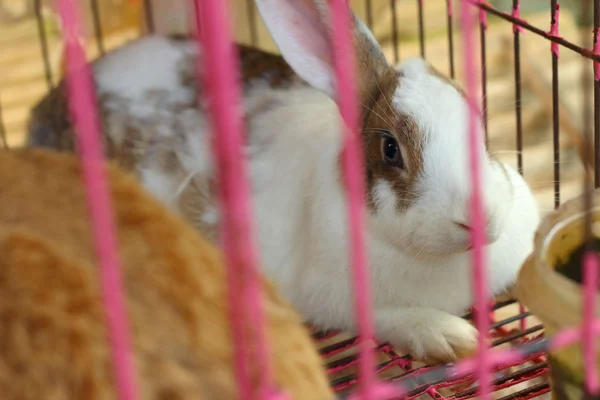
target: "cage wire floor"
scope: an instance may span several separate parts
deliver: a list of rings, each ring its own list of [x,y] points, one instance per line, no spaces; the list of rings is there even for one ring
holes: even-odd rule
[[[374,343],[377,356],[377,371],[379,379],[386,381],[401,381],[408,384],[413,389],[404,397],[408,400],[417,399],[469,399],[477,396],[477,382],[474,375],[469,376],[452,381],[429,381],[422,378],[422,374],[430,370],[429,366],[414,361],[409,357],[398,353],[387,343]],[[550,392],[548,377],[548,364],[544,352],[532,354],[523,361],[495,368],[492,384],[493,398],[502,400],[529,399],[544,395]],[[358,349],[357,338],[344,335],[338,332],[322,332],[314,331],[313,336],[318,344],[319,350],[326,363],[326,367],[333,387],[340,394],[349,394],[356,390],[359,383],[358,365]],[[518,304],[513,300],[498,301],[493,307],[491,314],[491,328],[490,332],[491,346],[497,349],[506,348],[528,342],[543,340],[543,326],[527,312],[520,312]]]
[[[554,188],[552,165],[551,87],[549,42],[528,33],[521,38],[522,69],[523,151],[525,178],[531,186],[544,214],[553,208]],[[5,129],[10,147],[20,147],[24,142],[24,132],[29,108],[48,90],[40,57],[37,27],[33,18],[12,25],[0,24],[0,103],[0,128]],[[514,76],[512,70],[512,24],[496,22],[491,16],[487,39],[489,136],[490,148],[500,160],[507,162],[515,160]],[[580,56],[563,49],[559,62],[561,74],[560,86],[561,162],[561,201],[580,194],[582,171],[577,152],[581,137],[580,96],[576,82],[579,78]],[[414,388],[408,395],[408,399],[467,399],[476,397],[477,380],[472,376],[455,381],[429,382],[420,377],[429,368],[395,352],[387,343],[376,343],[379,379],[394,381],[408,379]],[[544,354],[533,354],[524,362],[514,365],[504,365],[495,369],[493,387],[495,399],[529,399],[549,393],[547,361]],[[333,387],[341,394],[352,392],[358,383],[356,338],[336,332],[315,332],[314,336],[326,364]],[[496,348],[505,348],[529,341],[542,340],[543,328],[539,321],[527,313],[521,313],[518,304],[513,301],[501,301],[494,306],[491,329],[492,345]],[[441,71],[446,72],[448,63],[444,0],[427,2],[424,18],[427,35],[426,58]],[[50,24],[48,34],[50,59],[54,83],[60,76],[61,45],[59,37]],[[398,2],[398,22],[401,29],[413,32],[416,28],[414,2]],[[388,11],[376,10],[376,16],[382,23],[374,31],[386,53],[391,59],[390,34],[383,27],[391,18]],[[137,29],[106,33],[103,40],[106,49],[114,48],[138,35]],[[571,16],[564,11],[561,15],[561,35],[574,40],[579,34]],[[399,46],[402,59],[419,55],[419,43],[413,39]],[[544,27],[548,24],[548,13],[541,12],[523,16],[535,26]],[[456,48],[456,75],[461,77],[460,51]],[[87,43],[91,58],[97,54],[97,45],[92,41]],[[526,320],[524,329],[520,324]]]

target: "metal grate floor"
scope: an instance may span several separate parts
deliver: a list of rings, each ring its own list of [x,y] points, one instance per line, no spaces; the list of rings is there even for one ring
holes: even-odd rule
[[[387,343],[376,343],[376,350],[378,359],[377,372],[380,379],[386,381],[401,381],[408,384],[412,389],[404,399],[469,399],[477,396],[477,384],[475,376],[468,376],[452,381],[428,381],[421,376],[431,368],[429,366],[415,362],[410,357],[399,354]],[[492,385],[495,399],[510,400],[519,399],[523,400],[537,397],[550,392],[548,380],[548,364],[544,353],[535,353],[520,363],[504,365],[494,369],[494,378]],[[334,390],[340,394],[348,394],[356,390],[359,379],[357,371],[358,357],[357,338],[345,336],[338,332],[315,332],[313,336],[319,345],[321,355],[325,359],[327,370]],[[531,320],[529,312],[520,312],[517,304],[513,299],[493,305],[491,330],[492,346],[496,348],[513,346],[527,342],[538,341],[543,338],[543,325]]]

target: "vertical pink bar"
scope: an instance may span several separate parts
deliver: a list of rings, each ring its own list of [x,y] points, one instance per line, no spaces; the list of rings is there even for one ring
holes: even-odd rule
[[[337,79],[338,102],[341,115],[345,124],[342,160],[344,180],[347,192],[350,245],[349,251],[351,256],[355,293],[356,315],[360,337],[360,353],[361,393],[363,400],[375,400],[375,384],[374,351],[369,342],[374,336],[371,297],[371,287],[364,235],[365,226],[364,215],[364,194],[363,155],[359,132],[359,113],[356,88],[356,73],[355,56],[351,38],[350,24],[351,18],[349,6],[346,0],[329,0],[333,23],[332,40],[335,53],[335,67]]]
[[[488,27],[488,23],[487,14],[486,10],[482,7],[480,7],[479,10],[479,17],[480,23],[486,30]],[[481,5],[486,4],[486,1],[484,0],[480,0],[479,2]]]
[[[521,5],[520,0],[518,0],[515,8],[513,8],[512,12],[512,16],[517,19],[521,19],[520,10]],[[513,24],[513,32],[515,33],[519,32],[520,33],[524,33],[524,29],[520,26],[516,24]]]
[[[561,4],[557,3],[554,15],[554,19],[551,23],[551,29],[549,33],[551,36],[555,37],[559,37],[559,17],[560,5]],[[552,42],[551,45],[551,51],[558,57],[560,56],[558,43]]]
[[[595,41],[593,49],[594,54],[599,55],[600,55],[600,28],[599,28],[594,31],[594,39]],[[596,81],[600,80],[600,63],[598,62],[594,62],[594,67],[595,79]]]
[[[585,255],[583,263],[584,271],[584,293],[583,316],[583,328],[582,335],[584,356],[586,387],[592,396],[600,393],[600,386],[596,364],[596,351],[595,334],[593,330],[593,325],[595,321],[595,313],[596,293],[598,286],[598,259],[595,252],[590,252]]]
[[[490,398],[490,388],[491,374],[489,366],[487,340],[489,325],[487,278],[485,266],[484,241],[484,218],[480,190],[480,155],[478,150],[482,139],[477,128],[476,93],[477,71],[474,60],[474,41],[473,36],[474,20],[471,7],[467,1],[461,3],[461,19],[463,34],[463,43],[465,55],[466,90],[469,104],[469,122],[468,126],[469,148],[469,161],[472,186],[471,203],[471,213],[473,256],[473,287],[475,296],[475,319],[479,334],[478,368],[477,372],[479,383],[479,397],[484,400]]]
[[[225,255],[229,285],[228,292],[236,366],[236,378],[238,379],[241,399],[263,399],[272,398],[271,382],[272,374],[264,329],[265,321],[262,310],[261,292],[259,284],[258,257],[254,240],[254,227],[251,213],[253,209],[247,177],[242,139],[245,135],[241,112],[238,59],[234,52],[235,48],[231,40],[228,12],[228,2],[224,0],[202,0],[197,3],[198,22],[198,35],[202,40],[200,46],[201,56],[197,66],[206,91],[208,106],[207,111],[213,128],[212,141],[218,186],[221,220],[221,238]],[[259,373],[257,392],[253,392],[248,368],[251,362]],[[243,345],[253,342],[256,346],[257,361],[247,359],[248,353]],[[250,334],[254,340],[244,337],[244,333]]]
[[[363,400],[375,400],[375,364],[374,351],[369,342],[374,338],[371,296],[371,287],[364,235],[365,226],[364,215],[364,196],[363,155],[359,132],[359,117],[356,87],[356,62],[350,28],[350,9],[346,0],[329,0],[333,23],[332,40],[335,51],[335,68],[337,79],[338,102],[341,116],[345,124],[342,163],[348,202],[348,218],[350,233],[350,252],[354,282],[356,315],[360,337],[359,343],[360,351],[361,394]]]
[[[520,329],[523,330],[527,329],[527,324],[526,317],[520,320]],[[519,304],[519,311],[521,314],[526,312],[526,308],[523,305]]]
[[[132,363],[126,315],[123,299],[119,260],[117,254],[117,245],[112,207],[104,171],[103,156],[98,116],[95,107],[95,98],[91,71],[86,61],[85,53],[81,43],[83,37],[78,18],[78,9],[74,0],[60,0],[58,5],[63,27],[67,59],[67,87],[70,110],[77,133],[77,142],[81,157],[84,183],[86,190],[88,206],[93,226],[93,234],[100,265],[100,272],[102,287],[102,293],[108,325],[108,330],[119,398],[123,400],[133,400],[137,398],[136,380]]]

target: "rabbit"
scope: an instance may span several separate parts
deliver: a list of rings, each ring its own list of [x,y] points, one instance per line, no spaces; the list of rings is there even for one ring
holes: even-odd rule
[[[444,77],[423,59],[409,59],[395,66],[388,62],[370,30],[352,13],[351,28],[357,63],[357,88],[361,109],[361,138],[365,161],[366,197],[366,240],[371,273],[376,336],[416,359],[432,363],[453,361],[476,350],[477,330],[460,316],[472,305],[471,274],[470,184],[467,143],[468,107],[465,94],[455,82]],[[345,193],[341,178],[342,122],[336,103],[336,85],[330,40],[330,17],[324,0],[256,0],[259,12],[282,56],[238,46],[244,97],[241,111],[248,131],[243,155],[249,164],[258,240],[265,273],[307,321],[319,328],[355,331],[352,282],[349,267]],[[110,156],[134,174],[152,194],[212,240],[218,241],[219,210],[215,193],[215,180],[204,101],[197,107],[196,94],[204,92],[194,78],[194,64],[203,51],[191,39],[150,35],[117,49],[94,63],[95,79]],[[532,250],[533,235],[539,221],[539,208],[526,182],[513,168],[492,158],[482,139],[476,144],[481,160],[483,206],[485,211],[488,290],[492,296],[511,289],[522,262]],[[30,144],[72,151],[72,146],[60,147],[69,129],[55,130],[43,122],[58,107],[48,97],[34,109]],[[482,134],[484,125],[478,120],[477,128]]]
[[[0,151],[0,316],[0,334],[0,390],[4,400],[75,399],[97,400],[117,398],[112,370],[96,257],[79,160],[75,155],[35,149]],[[140,184],[121,169],[107,165],[105,170],[114,208],[122,270],[124,297],[130,325],[133,362],[137,376],[140,399],[234,399],[237,391],[227,303],[227,284],[222,254],[186,223],[171,213],[142,188]],[[329,385],[323,362],[302,320],[270,283],[261,276],[260,280],[268,343],[270,347],[275,383],[291,399],[333,400],[335,396]]]

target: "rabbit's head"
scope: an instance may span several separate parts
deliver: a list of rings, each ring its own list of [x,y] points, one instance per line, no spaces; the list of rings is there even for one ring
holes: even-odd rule
[[[467,140],[469,108],[465,94],[455,83],[445,78],[422,59],[411,59],[397,66],[389,63],[371,32],[360,19],[352,15],[352,39],[356,55],[358,100],[361,106],[361,133],[365,158],[369,227],[372,234],[415,257],[436,258],[468,251],[470,244],[470,203],[471,189]],[[325,3],[320,0],[257,0],[258,8],[266,25],[283,56],[300,77],[332,98],[336,98],[336,79],[332,57],[330,15]],[[504,166],[490,158],[485,149],[482,121],[478,119],[477,128],[481,134],[477,146],[481,163],[487,243],[494,243],[502,235],[505,218],[513,202],[512,187]]]

